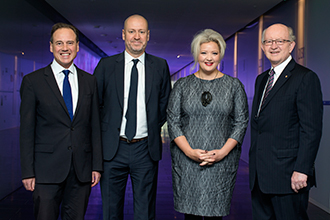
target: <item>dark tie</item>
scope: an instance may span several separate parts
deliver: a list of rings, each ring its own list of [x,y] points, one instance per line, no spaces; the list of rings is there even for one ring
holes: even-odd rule
[[[269,78],[265,93],[263,98],[261,106],[263,105],[273,86],[274,76],[275,73],[273,69],[272,69],[269,74]]]
[[[73,116],[72,98],[71,89],[68,76],[70,72],[69,70],[64,70],[62,71],[65,75],[65,77],[63,83],[63,98],[65,102],[66,106],[70,116],[72,122]]]
[[[137,96],[138,76],[138,71],[136,66],[139,60],[137,59],[133,59],[134,64],[131,71],[131,79],[129,92],[128,105],[127,111],[125,116],[127,120],[126,125],[125,134],[128,140],[131,141],[135,135],[136,133],[136,127],[137,121],[136,117],[137,111]]]

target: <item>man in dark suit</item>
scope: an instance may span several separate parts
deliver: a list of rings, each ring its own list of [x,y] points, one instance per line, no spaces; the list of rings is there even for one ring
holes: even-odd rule
[[[155,219],[155,206],[158,166],[158,162],[161,158],[162,152],[161,128],[166,119],[166,109],[171,87],[169,71],[166,60],[144,53],[150,33],[146,19],[139,15],[132,15],[125,20],[122,37],[125,42],[125,52],[102,59],[94,71],[98,83],[101,112],[102,139],[104,156],[104,173],[100,181],[103,206],[103,219],[123,219],[123,212],[125,191],[128,175],[130,175],[132,183],[134,200],[134,220]]]
[[[262,49],[271,64],[271,69],[266,71],[257,77],[255,85],[255,93],[253,101],[251,117],[251,145],[249,155],[250,187],[252,194],[253,219],[258,220],[294,220],[308,219],[307,212],[309,190],[315,183],[314,163],[319,146],[322,130],[322,121],[323,109],[322,96],[319,79],[314,72],[296,63],[290,55],[295,45],[295,38],[292,29],[282,24],[275,24],[264,30],[262,37]]]
[[[83,219],[86,211],[91,188],[99,182],[103,169],[98,100],[97,85],[95,77],[77,68],[73,63],[79,49],[78,30],[69,24],[57,23],[52,27],[50,43],[50,50],[54,56],[53,62],[46,67],[26,75],[23,79],[21,87],[21,105],[20,112],[21,116],[20,139],[22,180],[24,186],[28,191],[33,191],[34,211],[36,219],[58,220],[59,208],[61,203],[61,219]]]

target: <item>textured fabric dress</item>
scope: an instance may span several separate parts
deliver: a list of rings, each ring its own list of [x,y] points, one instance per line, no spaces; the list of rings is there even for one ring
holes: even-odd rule
[[[167,111],[169,136],[171,140],[172,175],[174,198],[174,207],[176,211],[183,213],[204,216],[225,216],[229,214],[232,195],[235,183],[239,160],[241,152],[241,144],[243,140],[248,122],[248,108],[246,95],[243,84],[237,79],[224,74],[221,78],[208,81],[198,78],[193,74],[184,78],[180,78],[175,84],[170,97]],[[180,136],[185,136],[188,142],[193,149],[213,150],[221,148],[229,137],[237,140],[239,144],[222,160],[211,166],[206,166],[202,167],[196,162],[187,157],[175,144],[173,140]],[[201,102],[201,96],[204,91],[209,91],[212,95],[212,100],[210,104],[204,107]]]

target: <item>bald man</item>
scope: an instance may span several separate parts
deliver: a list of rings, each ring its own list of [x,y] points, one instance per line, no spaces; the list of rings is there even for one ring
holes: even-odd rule
[[[104,152],[104,173],[101,179],[101,188],[103,207],[103,219],[123,219],[123,214],[125,191],[128,175],[131,177],[134,200],[134,220],[155,219],[155,210],[158,167],[158,163],[162,155],[161,127],[166,122],[166,111],[168,99],[171,89],[169,69],[166,60],[144,53],[150,36],[147,19],[139,15],[132,15],[125,20],[122,37],[125,43],[125,52],[116,55],[101,59],[93,74],[97,77],[100,100],[100,110],[102,129],[102,140]]]

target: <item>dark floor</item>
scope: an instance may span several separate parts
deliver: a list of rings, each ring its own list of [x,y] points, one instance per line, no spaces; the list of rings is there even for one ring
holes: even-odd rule
[[[167,220],[171,219],[182,220],[184,215],[173,210],[173,199],[171,177],[171,164],[168,139],[164,138],[163,154],[163,158],[160,162],[159,167],[159,176],[157,200],[157,220]],[[33,219],[33,204],[31,199],[32,194],[21,187],[19,188],[3,198],[0,198],[0,220],[29,220]],[[232,201],[231,211],[230,215],[224,218],[226,220],[251,220],[251,209],[250,192],[248,186],[248,166],[244,161],[240,161],[240,164],[237,177],[237,181]],[[88,209],[85,218],[87,220],[97,220],[102,219],[102,209],[99,185],[92,189]],[[125,202],[125,220],[133,220],[133,210],[131,185],[129,181],[127,186],[127,190]],[[308,209],[310,220],[330,220],[330,214],[329,214],[315,206],[310,204]],[[11,176],[8,174],[2,173],[2,185],[6,182],[10,182],[10,180],[7,181],[6,177]],[[17,130],[12,130],[13,136],[17,138]],[[3,138],[7,139],[11,135],[6,133]],[[0,132],[0,141],[2,140],[3,132]],[[18,140],[10,143],[18,144]],[[5,172],[5,168],[0,171]],[[17,157],[13,160],[17,161]]]

